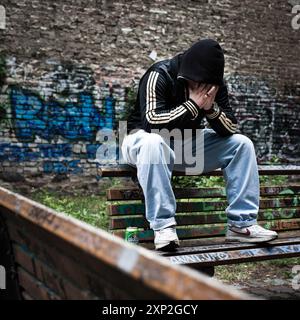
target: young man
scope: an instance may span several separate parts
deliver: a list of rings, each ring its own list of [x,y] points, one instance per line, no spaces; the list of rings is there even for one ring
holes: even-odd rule
[[[258,226],[257,221],[257,215],[259,207],[259,179],[255,152],[252,142],[244,135],[236,134],[237,122],[229,103],[227,88],[223,80],[224,68],[224,55],[221,47],[216,41],[209,39],[197,41],[185,52],[171,59],[156,63],[149,68],[140,81],[135,109],[128,121],[128,129],[136,131],[125,137],[122,146],[122,152],[124,160],[137,168],[137,176],[145,197],[146,217],[154,231],[156,249],[180,245],[176,232],[175,223],[176,202],[171,185],[172,169],[189,167],[186,163],[176,164],[176,152],[174,152],[174,144],[167,142],[161,134],[157,133],[158,129],[179,130],[190,129],[194,133],[183,141],[183,151],[185,146],[189,145],[193,153],[200,154],[203,159],[203,165],[200,171],[209,172],[221,167],[226,181],[226,189],[229,205],[226,210],[228,221],[228,228],[226,236],[227,241],[254,242],[263,242],[272,240],[277,237],[277,233]],[[205,117],[211,128],[203,128],[202,121]],[[150,132],[156,129],[156,133]]]

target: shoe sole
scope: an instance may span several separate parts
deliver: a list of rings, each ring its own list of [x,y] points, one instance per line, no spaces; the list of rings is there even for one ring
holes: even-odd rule
[[[278,238],[278,235],[274,235],[276,236],[271,236],[263,238],[240,237],[235,237],[225,238],[225,242],[236,242],[253,243],[260,243],[269,242]]]
[[[167,245],[156,246],[155,244],[155,250],[162,251],[174,251],[179,247],[179,243],[174,241],[170,241],[172,242],[165,244]]]

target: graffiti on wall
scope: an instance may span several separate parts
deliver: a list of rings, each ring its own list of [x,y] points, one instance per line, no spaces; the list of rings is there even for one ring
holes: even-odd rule
[[[0,163],[9,162],[20,166],[35,162],[43,173],[62,173],[81,174],[96,157],[97,151],[101,144],[96,137],[100,129],[116,129],[116,120],[122,112],[122,103],[125,90],[113,91],[111,85],[95,83],[92,70],[82,65],[60,64],[49,61],[50,70],[40,75],[34,86],[26,85],[34,72],[32,67],[17,64],[15,59],[10,58],[7,63],[9,76],[24,85],[10,85],[8,92],[8,100],[10,105],[13,128],[13,140],[11,133],[7,130],[3,140],[0,144]],[[268,81],[260,80],[254,77],[236,75],[232,74],[226,78],[230,95],[230,101],[239,121],[239,130],[253,140],[260,162],[269,161],[275,154],[281,161],[300,162],[299,138],[300,132],[299,87],[286,87],[285,93],[278,93]]]
[[[96,84],[91,69],[82,65],[58,64],[52,61],[48,61],[51,70],[41,75],[35,86],[28,87],[33,71],[33,67],[23,64],[18,64],[15,58],[7,58],[8,75],[19,85],[10,85],[7,90],[7,94],[10,107],[11,121],[14,135],[11,140],[11,131],[6,130],[7,135],[0,144],[0,163],[8,162],[26,166],[30,162],[37,162],[44,173],[69,173],[76,174],[84,172],[82,164],[88,161],[92,163],[96,156],[97,150],[101,144],[97,142],[97,133],[102,129],[114,129],[116,125],[115,114],[118,109],[116,95],[120,98],[120,93],[114,94],[114,86],[103,83]]]
[[[262,162],[270,160],[274,154],[282,161],[295,162],[300,162],[300,148],[299,144],[300,128],[300,87],[285,87],[285,94],[278,92],[266,81],[249,76],[230,75],[227,80],[231,104],[235,112],[239,122],[239,128],[240,132],[250,137],[254,143],[259,161]]]
[[[88,93],[79,93],[75,102],[67,102],[64,105],[55,100],[50,100],[46,101],[31,92],[16,88],[11,88],[11,103],[15,125],[15,133],[19,141],[25,142],[34,141],[37,135],[41,138],[49,141],[59,136],[71,140],[85,140],[90,141],[94,140],[97,131],[103,128],[113,129],[114,117],[114,99],[110,96],[105,98],[104,102],[104,106],[101,111],[94,104],[93,96]]]

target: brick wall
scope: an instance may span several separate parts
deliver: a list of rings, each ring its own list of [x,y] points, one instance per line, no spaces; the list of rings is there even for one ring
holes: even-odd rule
[[[2,0],[0,4],[6,9],[6,28],[0,30],[0,53],[6,60],[6,81],[1,87],[0,102],[0,172],[17,172],[24,176],[64,173],[72,175],[96,175],[95,155],[98,147],[97,133],[100,128],[112,128],[121,115],[126,101],[126,88],[130,87],[153,61],[149,56],[152,51],[157,60],[171,57],[187,48],[197,39],[210,37],[219,41],[225,50],[226,58],[226,74],[232,106],[235,110],[240,123],[240,131],[252,138],[255,144],[259,161],[266,162],[276,156],[282,162],[299,163],[300,99],[300,49],[299,44],[300,30],[293,29],[291,23],[293,17],[292,8],[296,1],[248,0],[244,1],[232,0],[217,1],[209,0],[186,0],[182,1],[160,0],[145,1],[55,0]]]

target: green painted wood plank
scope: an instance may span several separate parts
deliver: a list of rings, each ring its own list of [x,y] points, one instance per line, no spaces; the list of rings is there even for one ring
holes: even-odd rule
[[[225,223],[221,223],[219,224],[193,225],[187,226],[179,226],[176,228],[178,235],[180,239],[196,238],[205,237],[224,236],[226,232],[227,224]],[[277,231],[300,230],[300,219],[295,219],[291,220],[286,219],[282,220],[260,221],[259,220],[259,224],[268,229],[271,229]],[[153,241],[153,230],[144,230],[140,229],[139,238],[141,242],[148,241]],[[113,234],[124,238],[125,233],[125,229],[120,229],[111,231]]]
[[[176,218],[177,224],[181,226],[185,225],[189,225],[217,223],[223,223],[227,221],[227,214],[223,211],[221,212],[195,213],[183,214],[177,213]],[[300,206],[295,208],[280,208],[260,210],[258,216],[258,220],[268,220],[285,219],[289,219],[300,218]],[[110,216],[110,229],[120,229],[128,227],[133,226],[141,228],[149,228],[149,225],[147,221],[144,216],[130,216],[126,217],[122,216]]]
[[[175,188],[174,191],[175,196],[177,199],[196,198],[210,198],[219,197],[221,198],[226,196],[225,188]],[[107,190],[107,200],[138,200],[143,199],[143,194],[141,188],[127,188],[124,187],[120,188],[111,188]],[[293,195],[300,193],[300,185],[287,185],[285,186],[261,186],[260,191],[261,196]]]
[[[227,201],[206,201],[204,202],[177,202],[177,208],[176,212],[195,212],[218,211],[224,210],[227,206]],[[145,209],[144,204],[140,203],[128,203],[124,204],[108,204],[108,213],[111,215],[127,215],[132,214],[136,215],[145,213]],[[260,209],[269,208],[278,208],[295,207],[300,204],[300,199],[299,195],[294,197],[277,198],[261,199],[260,202]]]

